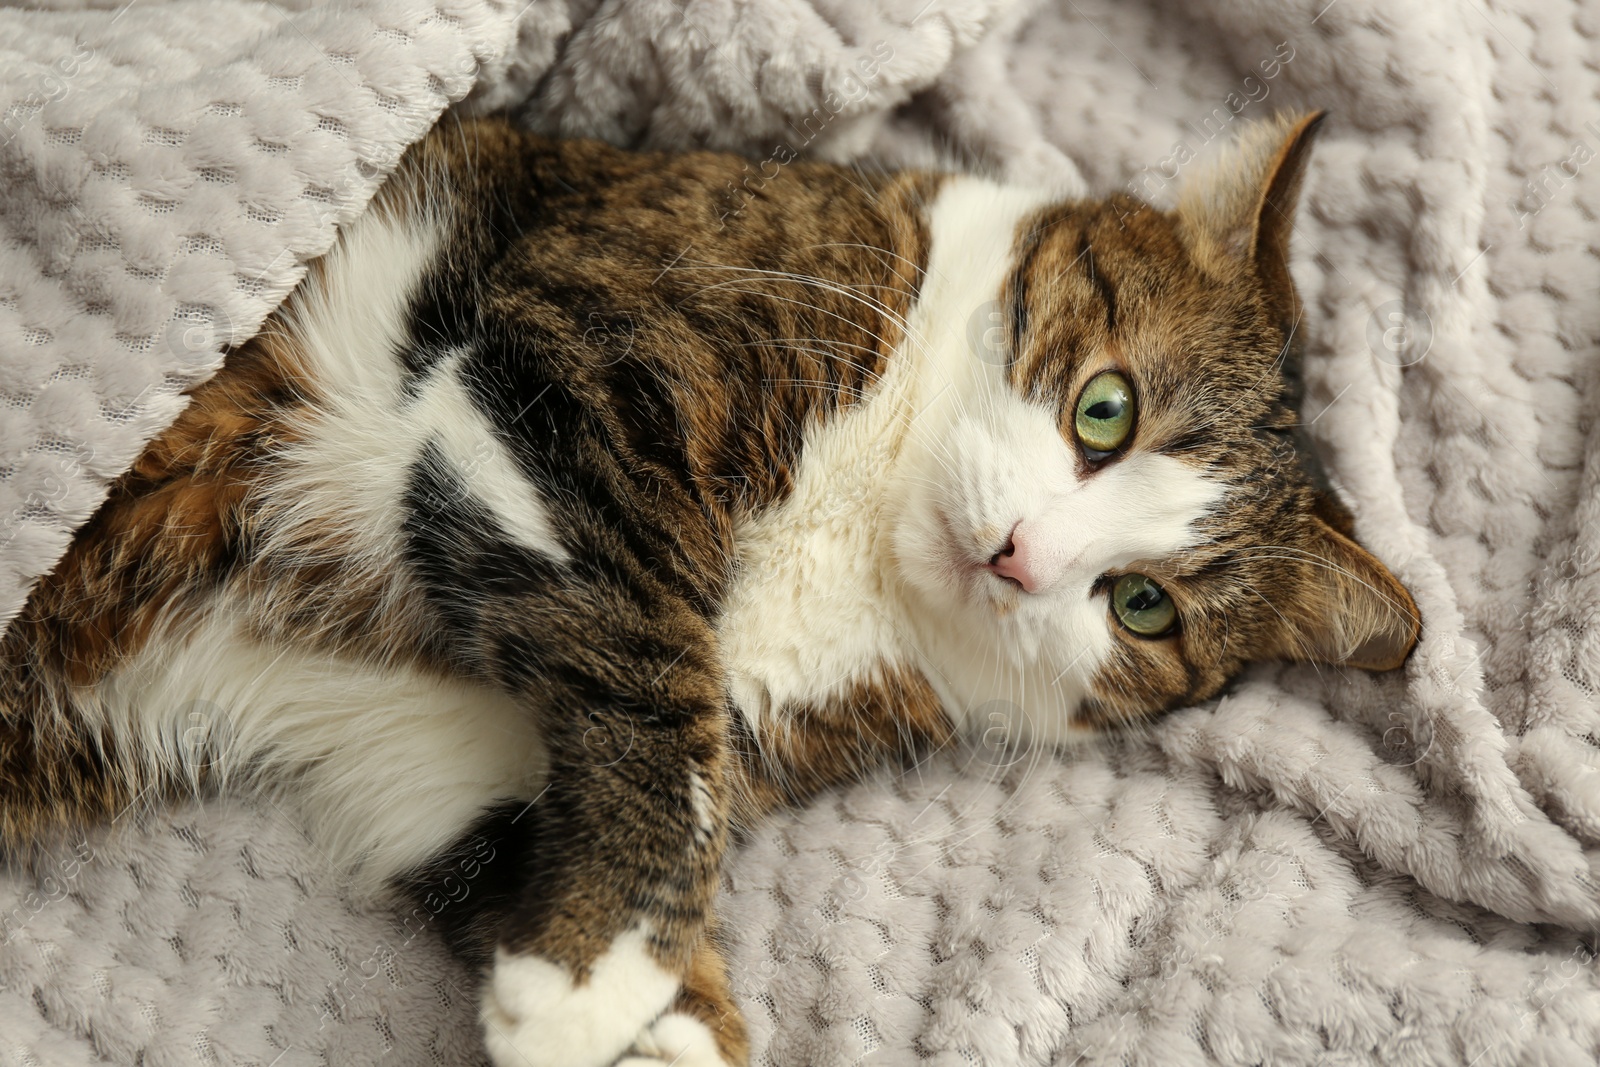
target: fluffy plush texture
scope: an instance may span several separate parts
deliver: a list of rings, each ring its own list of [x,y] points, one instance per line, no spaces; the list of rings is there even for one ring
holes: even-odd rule
[[[1414,591],[1428,625],[1411,664],[1391,677],[1263,669],[1225,699],[1099,751],[1018,757],[996,739],[907,779],[870,782],[778,820],[734,859],[720,908],[759,1063],[1148,1063],[1591,1063],[1600,1047],[1600,987],[1591,946],[1600,920],[1600,751],[1600,431],[1595,430],[1600,283],[1593,176],[1600,4],[1552,2],[1451,8],[1348,0],[1205,0],[1183,4],[1074,0],[1036,11],[995,5],[657,2],[431,6],[358,4],[294,13],[241,3],[169,6],[143,0],[126,11],[0,12],[0,115],[27,118],[1,149],[0,344],[3,599],[13,609],[114,477],[216,361],[209,337],[247,337],[369,194],[381,172],[477,74],[476,106],[524,104],[534,126],[656,144],[716,143],[764,159],[804,116],[828,111],[808,149],[839,158],[931,159],[935,146],[1020,177],[1072,181],[1068,149],[1091,184],[1167,197],[1240,121],[1280,106],[1331,108],[1298,224],[1296,272],[1309,313],[1306,418],[1369,544]],[[63,846],[0,888],[0,1063],[339,1062],[475,1063],[476,1007],[434,938],[380,909],[351,913],[327,864],[270,810],[221,805],[120,824]],[[860,92],[843,81],[856,54],[888,39],[896,59]],[[96,58],[49,85],[43,72],[87,41]]]

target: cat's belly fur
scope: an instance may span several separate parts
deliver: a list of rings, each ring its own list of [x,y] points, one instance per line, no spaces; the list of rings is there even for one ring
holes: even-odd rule
[[[358,887],[374,889],[446,848],[481,811],[500,800],[538,797],[547,761],[532,716],[500,691],[399,666],[368,664],[295,646],[271,645],[255,636],[235,596],[223,592],[199,619],[154,641],[101,684],[91,704],[115,733],[139,739],[125,748],[166,760],[169,769],[193,766],[224,786],[263,787],[297,810],[336,870],[358,872]],[[915,662],[890,589],[884,586],[872,475],[893,455],[892,391],[821,429],[802,463],[791,499],[740,526],[740,560],[718,628],[733,705],[758,735],[788,709],[821,703],[881,665]]]
[[[198,621],[147,645],[146,650],[100,684],[93,704],[116,734],[139,738],[126,748],[167,762],[167,769],[194,768],[225,789],[262,789],[297,812],[337,871],[357,871],[359,887],[371,890],[441,852],[485,809],[504,800],[538,797],[548,762],[531,714],[497,690],[400,666],[363,664],[341,656],[267,643],[256,636],[226,593]],[[864,501],[848,509],[802,497],[797,507],[776,509],[746,529],[753,551],[735,579],[720,626],[731,696],[738,711],[758,733],[787,709],[819,703],[881,664],[903,662],[909,654],[883,603],[868,527],[851,525]],[[793,539],[795,524],[823,518],[809,538]]]
[[[235,598],[224,592],[198,620],[155,641],[101,684],[92,704],[115,733],[139,739],[125,748],[167,761],[168,768],[198,768],[224,787],[268,788],[277,800],[293,805],[336,870],[358,872],[358,886],[372,890],[445,849],[480,812],[500,800],[538,797],[547,762],[532,716],[500,691],[399,666],[366,664],[300,647],[269,644],[254,635]],[[863,409],[832,425],[801,471],[793,497],[740,529],[741,559],[718,627],[733,704],[757,734],[787,709],[820,703],[880,665],[906,662],[913,655],[893,619],[892,595],[883,585],[870,475],[893,447],[879,412]]]
[[[391,666],[365,665],[299,648],[266,645],[252,634],[237,596],[224,591],[205,612],[147,646],[102,683],[84,710],[170,772],[200,761],[213,782],[263,785],[296,806],[336,868],[360,870],[359,884],[372,888],[439,853],[482,809],[500,799],[537,797],[546,763],[531,717],[499,692]],[[915,641],[887,572],[882,493],[911,414],[930,380],[926,340],[916,358],[897,352],[869,399],[808,430],[788,498],[742,521],[735,536],[740,556],[718,628],[731,697],[757,737],[788,710],[822,702],[883,666],[919,670]],[[562,552],[541,502],[456,379],[456,363],[448,358],[408,393],[395,352],[403,341],[407,298],[438,248],[438,233],[368,214],[326,261],[323,285],[297,309],[295,329],[329,400],[268,491],[313,521],[342,527],[352,553],[380,561],[395,558],[406,473],[426,443],[442,449],[470,491],[522,545],[555,557]],[[952,316],[952,302],[998,291],[1003,256],[990,263],[959,250],[912,310],[911,319]],[[963,336],[948,330],[950,360],[969,359]],[[964,695],[941,692],[953,720],[960,722]],[[1023,196],[1012,208],[1019,215],[1037,202]],[[958,325],[971,317],[968,308],[954,308]]]

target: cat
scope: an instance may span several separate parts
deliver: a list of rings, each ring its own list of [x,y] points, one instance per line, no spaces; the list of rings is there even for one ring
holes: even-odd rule
[[[1292,221],[1319,114],[1258,123],[1166,211],[1124,195],[1076,200],[956,173],[884,173],[802,161],[728,211],[724,192],[745,165],[727,154],[638,154],[592,142],[544,140],[496,119],[440,124],[256,338],[236,350],[117,485],[0,644],[0,840],[11,848],[162,796],[259,790],[291,800],[322,847],[372,886],[426,887],[464,869],[474,881],[464,900],[426,909],[468,955],[484,961],[484,1040],[496,1065],[745,1064],[749,1045],[719,954],[712,902],[727,844],[772,810],[982,727],[999,706],[1007,730],[1043,746],[1065,744],[1216,695],[1249,662],[1278,658],[1388,671],[1402,664],[1420,634],[1417,607],[1389,570],[1353,540],[1350,516],[1323,487],[1298,435],[1295,369],[1303,314],[1288,268]]]

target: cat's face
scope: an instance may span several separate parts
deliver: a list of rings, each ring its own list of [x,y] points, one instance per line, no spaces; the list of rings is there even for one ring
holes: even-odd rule
[[[971,637],[972,661],[1029,676],[1017,692],[1047,684],[1075,725],[1090,728],[1205,699],[1253,660],[1284,658],[1381,669],[1399,666],[1418,637],[1415,603],[1384,567],[1349,538],[1348,521],[1338,505],[1313,485],[1296,446],[1293,400],[1282,369],[1293,350],[1300,311],[1285,262],[1290,222],[1314,119],[1273,127],[1240,147],[1240,158],[1169,214],[1123,199],[1067,203],[1033,213],[1020,227],[998,308],[1004,336],[1002,358],[963,376],[954,396],[932,407],[914,448],[893,539],[901,574],[927,606]]]

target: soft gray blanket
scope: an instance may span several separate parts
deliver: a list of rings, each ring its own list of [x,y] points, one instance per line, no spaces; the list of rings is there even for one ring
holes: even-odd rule
[[[1600,1046],[1595,858],[1600,835],[1600,447],[1600,236],[1597,2],[1401,4],[1361,0],[1060,0],[1059,6],[776,0],[344,3],[300,12],[241,0],[138,1],[122,9],[0,13],[0,606],[14,610],[115,476],[178,408],[180,390],[215,369],[219,344],[245,339],[447,103],[518,108],[535,127],[644,145],[716,144],[767,159],[778,141],[835,159],[955,160],[1037,180],[1087,182],[1166,198],[1238,123],[1281,106],[1331,108],[1299,221],[1296,270],[1311,314],[1308,421],[1369,543],[1416,592],[1428,630],[1409,666],[1391,677],[1285,668],[1258,670],[1229,698],[1071,759],[982,744],[907,778],[869,782],[781,819],[733,860],[721,906],[760,1064],[1593,1063]],[[128,813],[111,829],[61,844],[0,887],[0,1064],[474,1064],[474,979],[446,959],[431,931],[384,907],[355,908],[287,811],[218,804],[171,814]],[[857,63],[878,47],[892,57],[869,77]]]

